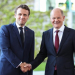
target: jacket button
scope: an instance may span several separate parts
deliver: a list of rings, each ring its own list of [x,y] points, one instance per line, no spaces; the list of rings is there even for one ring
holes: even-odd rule
[[[13,62],[13,64],[14,64],[14,63]]]
[[[58,57],[57,55],[56,57]]]

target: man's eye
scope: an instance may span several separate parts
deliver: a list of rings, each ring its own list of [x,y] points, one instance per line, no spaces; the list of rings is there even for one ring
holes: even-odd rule
[[[25,13],[24,16],[27,16]]]
[[[21,15],[20,13],[19,15]]]
[[[57,18],[60,19],[60,17]]]
[[[56,18],[51,18],[54,19]]]

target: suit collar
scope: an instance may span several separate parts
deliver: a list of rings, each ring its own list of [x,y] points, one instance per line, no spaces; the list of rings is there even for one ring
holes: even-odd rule
[[[58,51],[59,54],[59,52],[63,46],[69,34],[69,30],[70,31],[68,27],[65,26],[65,27],[62,38]]]
[[[49,40],[50,38],[50,45],[52,49],[53,53],[55,53],[56,54],[53,42],[53,28],[49,30],[50,35]]]
[[[15,33],[19,41],[21,46],[22,46],[22,43],[20,37],[18,30],[18,29],[15,22],[11,25],[13,25],[13,31],[15,31]],[[24,37],[25,37],[24,45],[25,45],[28,38],[26,38],[30,35],[28,33],[27,35],[28,29],[25,25],[24,29],[25,33]]]
[[[16,23],[17,28],[22,27]],[[22,28],[24,28],[26,26],[24,25]]]
[[[19,41],[21,46],[22,46],[22,44],[19,33],[18,29],[15,22],[11,25],[13,25],[13,29],[15,32]]]
[[[63,24],[58,30],[62,32],[64,31],[65,26]],[[53,33],[58,29],[54,28],[53,28]]]
[[[69,30],[70,31],[68,27],[65,26],[65,27],[62,38],[58,51],[57,55],[59,53],[65,42],[69,34]],[[53,52],[56,54],[53,42],[53,28],[49,30],[50,34],[50,38],[49,36],[50,40],[50,44]]]

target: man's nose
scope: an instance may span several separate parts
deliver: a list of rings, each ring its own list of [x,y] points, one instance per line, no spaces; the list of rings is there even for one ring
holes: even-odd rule
[[[55,20],[56,21],[58,21],[57,17]]]
[[[21,18],[24,18],[24,15],[21,15]]]

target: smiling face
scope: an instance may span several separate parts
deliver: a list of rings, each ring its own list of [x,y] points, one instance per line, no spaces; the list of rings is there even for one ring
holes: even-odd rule
[[[17,24],[21,26],[22,28],[24,26],[27,21],[29,17],[29,11],[21,8],[18,8],[15,14],[15,16]]]
[[[54,28],[59,29],[63,24],[63,22],[65,18],[66,17],[62,15],[64,14],[62,14],[60,9],[58,8],[56,8],[52,10],[50,17],[51,22]]]

